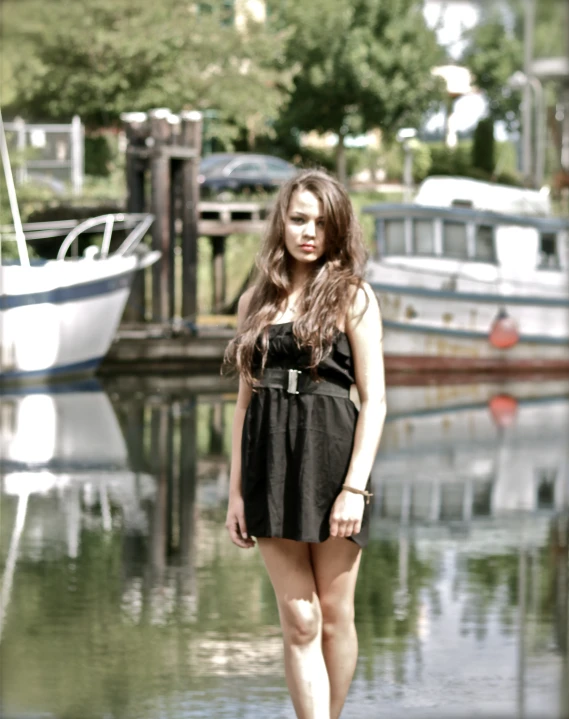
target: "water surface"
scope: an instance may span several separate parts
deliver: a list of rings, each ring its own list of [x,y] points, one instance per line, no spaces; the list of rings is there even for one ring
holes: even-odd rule
[[[273,593],[257,551],[241,551],[229,543],[224,527],[234,388],[214,381],[139,385],[133,377],[101,384],[90,382],[0,396],[1,467],[0,550],[2,585],[0,654],[2,717],[139,719],[247,718],[294,719],[283,677],[280,631]],[[370,546],[364,551],[356,599],[360,655],[356,675],[343,716],[347,719],[386,717],[569,717],[568,618],[568,476],[569,382],[553,381],[539,383],[481,384],[435,387],[390,387],[388,397],[389,415],[373,475],[375,498]]]

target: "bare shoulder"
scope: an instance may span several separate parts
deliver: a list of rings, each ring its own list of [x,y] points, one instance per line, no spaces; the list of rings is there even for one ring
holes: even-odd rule
[[[379,305],[375,294],[369,283],[365,282],[354,291],[348,314],[347,323],[350,328],[354,329],[359,325],[366,327],[370,327],[378,325],[381,321]]]
[[[254,286],[247,289],[240,297],[238,303],[238,323],[241,325],[247,316],[249,307],[255,288]]]

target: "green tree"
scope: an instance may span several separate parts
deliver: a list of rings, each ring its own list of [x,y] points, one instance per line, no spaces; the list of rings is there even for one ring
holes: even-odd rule
[[[290,77],[282,68],[285,29],[269,34],[263,25],[249,21],[244,32],[228,19],[223,0],[214,0],[208,4],[182,3],[171,0],[155,3],[146,0],[136,3],[125,0],[92,0],[88,2],[59,3],[55,0],[46,0],[38,9],[42,23],[23,21],[28,30],[19,32],[34,50],[15,63],[16,93],[10,108],[28,117],[57,120],[79,114],[90,128],[117,124],[122,111],[169,107],[173,110],[214,108],[218,111],[217,132],[224,131],[229,141],[243,129],[250,138],[267,128],[287,94]]]
[[[516,127],[519,120],[520,92],[511,90],[507,84],[513,73],[523,69],[524,9],[524,0],[503,0],[499,2],[483,3],[481,20],[467,35],[468,43],[462,59],[472,72],[475,83],[488,97],[490,115],[495,120],[505,120],[511,128]],[[561,56],[566,54],[567,4],[553,0],[535,0],[535,26],[533,42],[533,54],[534,58]]]
[[[442,98],[440,81],[431,74],[431,68],[442,58],[442,51],[437,44],[434,33],[427,28],[422,12],[422,4],[416,0],[394,0],[388,3],[377,0],[315,0],[308,4],[299,0],[290,0],[282,9],[280,21],[293,31],[287,45],[287,65],[296,68],[293,91],[281,119],[282,127],[294,131],[332,132],[338,134],[337,165],[339,178],[345,179],[344,136],[379,127],[388,141],[399,127],[416,125],[427,110]]]
[[[472,148],[472,166],[491,175],[495,172],[495,151],[494,128],[494,123],[492,117],[481,119],[478,123],[474,133]]]
[[[489,115],[492,120],[504,120],[512,130],[517,125],[519,112],[520,92],[509,89],[507,83],[512,74],[522,66],[522,46],[520,40],[505,26],[503,17],[499,10],[495,10],[474,28],[469,35],[469,43],[463,57],[463,61],[470,69],[474,78],[474,84],[484,92],[488,101]]]

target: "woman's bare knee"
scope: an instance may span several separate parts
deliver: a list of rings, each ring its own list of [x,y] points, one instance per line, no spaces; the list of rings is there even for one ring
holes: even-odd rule
[[[285,598],[279,602],[279,612],[285,641],[291,645],[304,646],[313,642],[321,635],[322,627],[322,614],[317,596],[314,593],[311,599],[293,599]]]
[[[320,597],[320,603],[322,615],[322,635],[324,641],[332,639],[339,635],[345,636],[347,632],[355,626],[354,623],[355,615],[353,603],[347,599],[330,596]]]

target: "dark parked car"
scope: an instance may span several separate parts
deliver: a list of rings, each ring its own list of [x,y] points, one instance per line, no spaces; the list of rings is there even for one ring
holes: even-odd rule
[[[200,165],[198,180],[204,196],[222,197],[245,192],[271,192],[278,188],[282,183],[297,173],[298,169],[293,165],[279,158],[265,155],[246,153],[215,153],[202,158]]]

